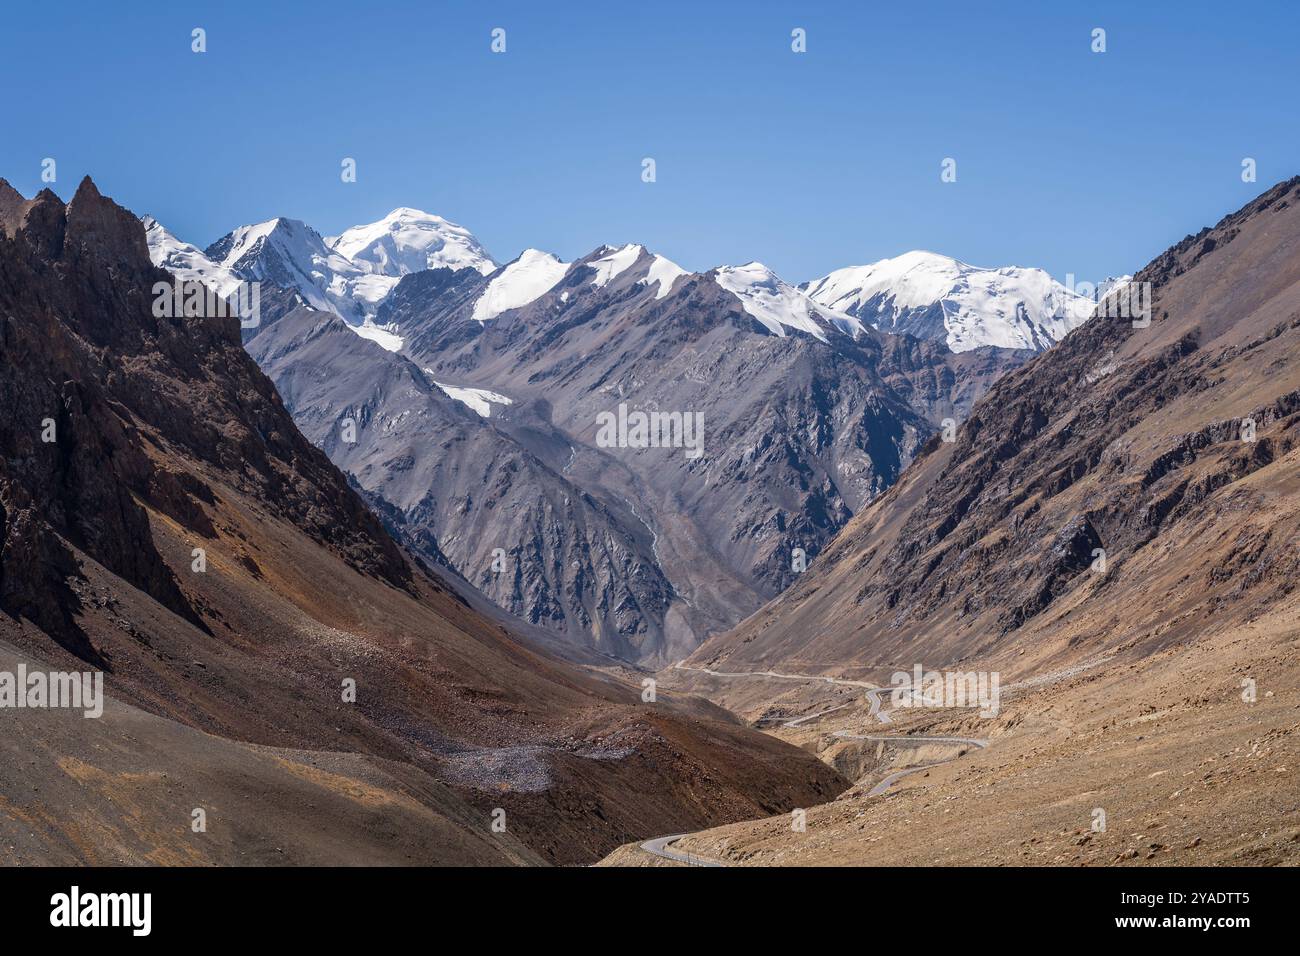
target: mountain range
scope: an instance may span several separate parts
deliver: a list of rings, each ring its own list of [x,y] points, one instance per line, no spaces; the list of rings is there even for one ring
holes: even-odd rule
[[[724,639],[704,645],[695,656],[714,662],[777,663],[783,655],[862,667],[909,658],[1017,657],[1000,662],[1008,673],[1046,662],[1068,662],[1129,643],[1163,645],[1190,630],[1244,620],[1290,595],[1298,551],[1274,507],[1288,502],[1287,460],[1299,444],[1300,399],[1291,359],[1300,299],[1298,180],[1291,180],[1157,258],[1134,278],[1153,290],[1150,326],[1125,315],[1102,314],[1029,365],[997,382],[948,443],[931,439],[904,478],[853,518],[822,563],[762,613]],[[1104,572],[1094,568],[1095,548],[1105,552]],[[1160,602],[1145,603],[1159,581]]]
[[[152,259],[182,276],[222,287],[241,279],[259,281],[292,293],[244,335],[248,349],[276,383],[299,427],[351,476],[397,536],[431,562],[444,561],[502,608],[567,640],[631,662],[657,664],[690,653],[706,636],[731,627],[790,584],[852,516],[892,484],[923,443],[948,420],[959,421],[989,385],[1082,322],[1093,304],[1036,269],[979,270],[927,254],[914,254],[796,287],[757,262],[692,273],[638,244],[603,246],[570,263],[535,248],[498,267],[466,229],[405,207],[330,241],[286,218],[235,230],[201,253],[147,220]],[[698,458],[657,448],[603,447],[597,420],[619,410],[699,416],[706,436]],[[357,423],[356,441],[345,441],[339,425],[345,418]]]

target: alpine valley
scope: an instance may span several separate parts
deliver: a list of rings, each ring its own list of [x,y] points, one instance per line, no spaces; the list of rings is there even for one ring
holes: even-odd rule
[[[639,244],[604,245],[569,263],[533,248],[499,264],[465,227],[409,207],[330,237],[289,218],[236,228],[203,250],[108,200],[87,177],[67,203],[47,189],[29,199],[0,181],[0,385],[9,411],[0,426],[0,673],[99,673],[103,712],[4,706],[0,751],[0,861],[47,864],[591,864],[617,865],[1291,863],[1300,839],[1295,803],[1300,441],[1300,179],[1284,182],[1120,279],[1073,291],[1033,268],[984,269],[922,251],[792,285],[758,262],[692,273]],[[257,282],[254,316],[156,308],[178,281],[228,297]],[[944,702],[924,691],[967,680],[990,700]]]
[[[274,383],[301,431],[343,471],[395,536],[426,561],[456,572],[503,610],[551,634],[560,645],[651,668],[683,657],[784,591],[855,515],[891,487],[932,434],[963,420],[991,384],[1086,321],[1095,303],[1036,269],[978,269],[930,253],[915,253],[793,286],[756,261],[692,274],[640,244],[603,246],[570,263],[532,248],[499,267],[467,229],[417,209],[403,208],[328,240],[302,222],[284,219],[238,228],[202,251],[179,240],[153,219],[145,220],[152,261],[182,278],[225,290],[249,280],[263,285],[262,322],[244,333],[246,348]],[[657,416],[702,423],[696,449],[654,447],[660,442],[603,441],[598,426],[602,416]]]

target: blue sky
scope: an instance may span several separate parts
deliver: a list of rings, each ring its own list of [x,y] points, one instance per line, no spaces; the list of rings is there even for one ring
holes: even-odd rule
[[[574,258],[602,243],[641,242],[694,270],[759,258],[792,282],[921,247],[983,265],[1034,265],[1089,281],[1140,267],[1164,248],[1300,170],[1299,12],[1284,3],[1017,3],[531,2],[54,2],[10,4],[0,34],[0,60],[10,115],[0,142],[0,173],[28,196],[40,188],[41,159],[58,160],[57,192],[66,197],[86,172],[123,205],[157,217],[183,238],[203,247],[235,225],[283,215],[306,220],[327,235],[407,204],[467,225],[503,262],[530,245]],[[207,29],[208,53],[191,53],[190,30]],[[341,158],[357,159],[358,182],[340,182]],[[1241,182],[1242,157],[1258,160],[1258,183]],[[1107,53],[1090,52],[1092,28],[1107,29]],[[808,53],[792,53],[790,31],[806,28]],[[944,157],[957,159],[957,182],[939,181]],[[494,27],[506,29],[506,54],[488,49]],[[657,183],[641,182],[642,158],[656,159]]]

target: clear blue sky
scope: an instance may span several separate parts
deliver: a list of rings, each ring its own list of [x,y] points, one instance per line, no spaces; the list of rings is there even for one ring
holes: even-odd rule
[[[306,220],[326,235],[408,204],[467,225],[502,262],[531,245],[573,258],[605,242],[639,241],[693,269],[759,258],[793,281],[920,247],[983,265],[1035,265],[1090,281],[1139,267],[1170,244],[1300,170],[1300,12],[1283,3],[1168,3],[674,2],[257,2],[51,2],[6,4],[0,47],[8,116],[0,142],[0,173],[28,196],[38,190],[41,159],[56,157],[61,196],[89,172],[103,191],[202,247],[236,225],[283,215]],[[1242,183],[1239,164],[1246,155],[1258,160],[1258,184]],[[358,183],[340,182],[341,158],[357,158]],[[207,29],[208,53],[191,53],[190,30]],[[489,52],[492,28],[507,29],[507,53]],[[808,53],[791,53],[790,30],[806,28]],[[956,184],[939,182],[944,157],[958,160]],[[1107,53],[1089,51],[1093,27],[1107,29]],[[658,182],[641,183],[641,159],[656,159]]]

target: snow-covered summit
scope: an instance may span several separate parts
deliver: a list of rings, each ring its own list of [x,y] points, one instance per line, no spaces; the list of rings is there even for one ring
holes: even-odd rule
[[[472,318],[480,322],[489,320],[505,312],[531,303],[549,291],[564,277],[570,266],[552,254],[536,249],[527,249],[515,260],[496,271],[474,304]]]
[[[1056,343],[1091,314],[1091,300],[1067,288],[1041,269],[1013,267],[984,269],[932,252],[915,251],[867,265],[840,269],[802,287],[814,301],[853,316],[879,329],[943,341],[957,353],[986,345],[1041,351]]]
[[[655,288],[655,299],[662,299],[671,292],[676,280],[691,273],[662,255],[652,252],[642,245],[633,243],[620,246],[602,246],[581,262],[595,271],[596,275],[589,284],[595,288],[604,288],[619,276],[632,270],[636,285]]]
[[[633,265],[642,255],[644,248],[637,244],[628,244],[619,248],[605,247],[598,251],[604,254],[598,258],[589,261],[585,264],[597,272],[591,283],[592,287],[602,288]]]
[[[367,272],[394,277],[433,268],[472,268],[485,276],[496,269],[496,263],[470,231],[439,216],[409,207],[398,207],[376,222],[354,226],[326,241],[331,249]]]
[[[204,250],[208,258],[240,279],[264,282],[297,292],[313,308],[335,312],[351,323],[361,322],[368,313],[367,302],[355,294],[354,283],[366,273],[343,256],[332,251],[318,232],[301,221],[281,217],[263,222],[236,228]],[[367,290],[372,297],[382,291],[370,285]]]
[[[142,221],[146,230],[146,237],[151,260],[155,265],[177,274],[184,281],[199,281],[222,296],[229,296],[235,291],[240,281],[230,270],[208,258],[200,249],[179,239],[151,216],[143,216]]]

